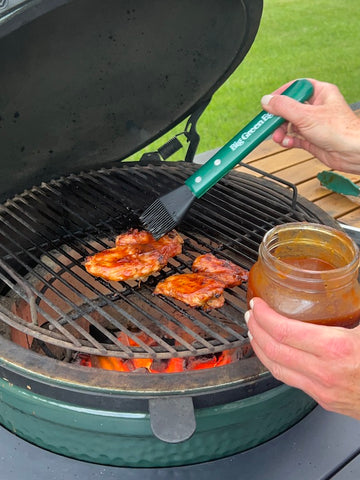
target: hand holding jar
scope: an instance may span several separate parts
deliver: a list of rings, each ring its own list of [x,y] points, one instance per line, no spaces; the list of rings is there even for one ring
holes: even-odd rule
[[[353,417],[360,420],[360,327],[349,329],[339,327],[319,325],[290,319],[272,310],[261,298],[253,298],[250,303],[251,308],[246,315],[252,347],[260,360],[277,379],[291,386],[301,389],[313,398],[325,409]]]
[[[359,260],[359,249],[350,237],[342,232],[327,226],[305,223],[293,223],[277,226],[266,233],[259,249],[259,259],[250,271],[248,289],[249,310],[245,315],[252,347],[260,360],[276,378],[287,384],[301,389],[311,396],[324,408],[360,419],[360,327],[356,327],[360,318],[360,289],[358,280]]]

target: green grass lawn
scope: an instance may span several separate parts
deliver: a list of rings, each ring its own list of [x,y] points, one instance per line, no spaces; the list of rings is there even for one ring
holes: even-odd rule
[[[214,95],[210,104],[198,122],[198,128],[201,138],[198,153],[221,146],[231,138],[260,111],[260,98],[289,80],[301,77],[310,77],[337,84],[349,103],[360,101],[360,0],[264,0],[264,8],[259,30],[252,47],[243,61],[235,71]],[[146,151],[152,150],[160,142],[156,143]],[[171,136],[170,134],[165,136],[160,143]],[[175,133],[182,130],[175,128]]]

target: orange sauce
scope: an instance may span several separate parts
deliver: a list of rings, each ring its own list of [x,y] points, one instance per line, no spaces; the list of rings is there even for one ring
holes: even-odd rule
[[[335,268],[335,266],[328,262],[318,258],[306,257],[290,257],[286,258],[280,258],[285,263],[304,270],[319,271],[327,271],[331,270]]]
[[[358,325],[360,320],[360,301],[358,288],[351,288],[345,291],[341,289],[336,290],[326,297],[316,293],[310,295],[306,292],[302,292],[297,289],[293,291],[290,279],[289,282],[277,283],[276,278],[269,278],[264,273],[261,263],[258,261],[250,271],[248,283],[248,290],[247,297],[249,302],[252,297],[258,296],[262,298],[266,301],[279,313],[289,317],[318,324],[345,327],[350,328]],[[305,257],[289,257],[280,259],[287,264],[303,270],[314,271],[327,271],[334,270],[336,267],[329,262],[317,258]],[[312,302],[317,305],[317,309],[316,318],[311,318],[311,313],[308,306]],[[296,309],[292,312],[294,301],[296,297]],[[279,277],[287,279],[283,274],[279,273]]]

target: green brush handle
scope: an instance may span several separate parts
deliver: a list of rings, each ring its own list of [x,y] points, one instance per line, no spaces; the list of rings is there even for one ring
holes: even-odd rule
[[[286,120],[282,118],[262,111],[246,126],[190,177],[184,182],[198,199],[203,195],[244,158],[257,146]],[[303,102],[309,99],[313,93],[313,86],[307,79],[299,79],[292,83],[282,94],[293,98],[298,101]]]

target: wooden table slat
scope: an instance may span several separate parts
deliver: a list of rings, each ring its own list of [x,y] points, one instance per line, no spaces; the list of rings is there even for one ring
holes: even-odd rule
[[[335,218],[345,215],[359,208],[359,206],[344,196],[336,193],[327,196],[315,202],[317,206],[318,206],[324,210],[330,215]]]
[[[251,162],[247,157],[244,161],[244,163],[248,163],[253,166],[262,170],[267,171],[271,171],[273,173],[286,169],[303,162],[313,158],[312,155],[305,151],[300,149],[292,149],[288,150],[285,150],[275,153],[271,156],[259,159],[253,159]],[[267,140],[267,142],[272,142],[272,140]]]
[[[315,177],[298,185],[297,184],[298,193],[309,200],[315,203],[318,200],[330,194],[329,190],[321,186],[318,179]]]

